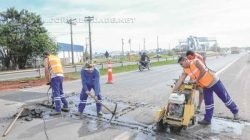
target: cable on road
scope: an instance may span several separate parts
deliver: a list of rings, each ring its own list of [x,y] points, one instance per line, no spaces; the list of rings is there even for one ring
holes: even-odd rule
[[[49,137],[48,137],[46,123],[44,117],[41,118],[43,118],[43,122],[44,126],[43,124],[44,129],[43,129],[47,140],[49,140]]]

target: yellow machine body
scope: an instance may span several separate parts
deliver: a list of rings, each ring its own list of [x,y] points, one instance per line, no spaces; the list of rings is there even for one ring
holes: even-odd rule
[[[187,125],[188,127],[190,123],[194,124],[196,119],[195,112],[195,88],[196,88],[194,84],[191,84],[183,83],[179,89],[179,93],[177,94],[185,94],[185,101],[183,104],[183,113],[181,117],[174,117],[170,115],[169,114],[169,109],[171,105],[171,103],[168,103],[166,107],[164,108],[159,109],[156,113],[156,121],[162,123],[162,125],[166,125],[170,126],[170,131],[171,129],[171,127],[183,129],[181,128],[187,128]]]

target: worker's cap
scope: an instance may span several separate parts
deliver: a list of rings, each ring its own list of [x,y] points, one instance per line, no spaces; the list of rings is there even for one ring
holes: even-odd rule
[[[43,54],[43,56],[47,56],[51,54],[50,53],[49,51],[44,51]]]
[[[86,63],[84,67],[84,70],[93,70],[95,65],[91,63]]]
[[[187,59],[188,58],[182,56],[180,57],[179,57],[177,62],[179,63]]]
[[[186,56],[190,55],[194,55],[196,53],[192,50],[188,50],[186,53]]]

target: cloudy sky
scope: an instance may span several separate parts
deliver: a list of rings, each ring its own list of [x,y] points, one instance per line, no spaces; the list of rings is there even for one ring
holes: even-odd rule
[[[159,37],[159,44],[161,48],[172,48],[177,45],[179,40],[184,39],[190,35],[205,37],[216,38],[219,45],[223,47],[240,46],[249,46],[250,28],[250,0],[156,0],[81,0],[1,0],[0,7],[2,11],[10,7],[14,7],[20,10],[26,9],[41,15],[45,26],[52,37],[58,42],[70,43],[70,29],[69,25],[65,23],[68,18],[76,18],[76,24],[73,28],[73,32],[74,44],[85,45],[88,35],[88,26],[84,21],[84,16],[94,16],[95,20],[92,27],[93,50],[98,52],[116,50],[121,50],[121,39],[124,39],[124,46],[125,50],[129,50],[128,40],[131,39],[132,46],[132,50],[138,50],[143,47],[143,39],[145,38],[146,49],[151,49],[156,48],[156,38]]]

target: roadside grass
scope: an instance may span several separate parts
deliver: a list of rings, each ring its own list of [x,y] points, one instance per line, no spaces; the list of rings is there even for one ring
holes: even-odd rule
[[[136,64],[132,65],[128,65],[121,67],[116,67],[112,68],[112,72],[113,74],[118,73],[133,71],[138,69],[138,65]],[[175,64],[176,62],[176,60],[168,60],[168,61],[152,62],[151,65],[152,67],[166,65],[171,64]],[[66,76],[70,78],[76,79],[80,79],[80,72],[72,72],[68,73],[65,73],[65,77]],[[103,75],[107,75],[107,69],[100,69],[100,74]]]
[[[0,83],[7,82],[20,82],[23,83],[21,82],[33,81],[44,80],[45,82],[45,77],[43,76],[41,77],[36,77],[24,78],[13,80],[0,81]],[[65,73],[64,75],[64,79],[66,79],[75,80],[80,78],[80,74],[77,74],[80,72],[73,72],[69,73]]]
[[[134,65],[129,65],[118,67],[116,67],[112,68],[112,72],[113,74],[118,73],[127,72],[131,71],[138,70],[138,65],[136,64],[132,64]],[[1,81],[0,83],[3,82],[13,82],[11,81],[20,82],[34,81],[41,80],[45,80],[44,75],[43,77],[39,77],[23,78],[15,80],[11,80]],[[80,72],[72,72],[68,73],[65,73],[64,75],[65,79],[76,80],[76,79],[80,79]],[[172,64],[176,63],[176,60],[167,60],[169,61],[152,62],[151,65],[152,67],[165,65]],[[107,70],[106,68],[104,69],[100,69],[100,74],[103,75],[107,75]]]
[[[41,77],[31,77],[29,78],[24,78],[13,80],[0,81],[0,83],[3,82],[10,82],[14,81],[19,82],[32,81],[38,80],[45,79],[44,77],[39,78]]]

